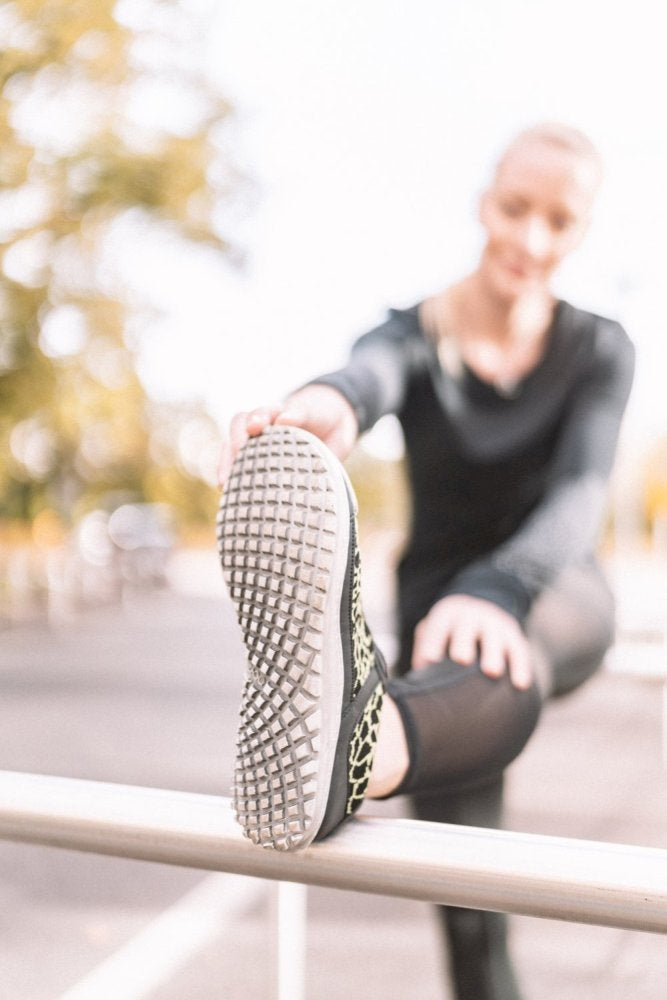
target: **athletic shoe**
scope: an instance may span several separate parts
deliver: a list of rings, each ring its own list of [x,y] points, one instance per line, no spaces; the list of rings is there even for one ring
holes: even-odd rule
[[[356,499],[342,466],[325,445],[310,433],[293,427],[271,427],[259,436],[250,438],[237,457],[222,500],[218,522],[218,541],[224,576],[242,630],[248,661],[241,706],[233,796],[236,816],[246,836],[255,844],[280,850],[297,850],[328,834],[361,805],[368,782],[378,730],[386,674],[384,662],[372,638],[361,609],[359,552],[357,546]]]

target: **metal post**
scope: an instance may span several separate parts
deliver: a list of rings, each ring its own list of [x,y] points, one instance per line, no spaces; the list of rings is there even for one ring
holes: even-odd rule
[[[235,822],[229,800],[213,796],[0,771],[0,837],[18,841],[300,883],[320,885],[461,906],[667,933],[667,851],[647,848],[403,820],[364,817],[347,822],[337,833],[301,852],[288,853],[259,849],[243,838]]]
[[[273,906],[275,918],[276,978],[276,1000],[305,1000],[305,974],[307,927],[307,885],[281,881],[276,883],[273,899]]]

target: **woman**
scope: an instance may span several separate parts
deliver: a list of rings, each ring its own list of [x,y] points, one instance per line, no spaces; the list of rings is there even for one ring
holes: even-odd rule
[[[576,688],[597,669],[613,637],[613,600],[594,555],[618,433],[632,378],[634,350],[620,325],[557,299],[549,286],[559,264],[582,241],[602,174],[598,154],[582,132],[551,123],[523,131],[506,149],[480,202],[479,218],[487,236],[478,266],[467,277],[409,310],[393,310],[387,322],[355,343],[349,365],[296,391],[283,405],[236,415],[222,461],[223,498],[220,540],[222,560],[250,654],[250,675],[244,696],[235,795],[238,816],[248,836],[260,844],[291,849],[327,835],[365,797],[412,793],[419,818],[492,827],[501,822],[503,768],[520,752],[536,723],[543,699]],[[358,435],[389,411],[397,415],[404,430],[413,512],[411,537],[399,569],[399,679],[388,681],[360,611],[355,527],[344,527],[355,504],[330,452],[345,460]],[[504,916],[443,906],[441,912],[458,1000],[506,1000],[519,996],[508,956]]]

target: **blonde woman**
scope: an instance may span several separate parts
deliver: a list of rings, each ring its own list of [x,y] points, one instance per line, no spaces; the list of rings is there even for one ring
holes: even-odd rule
[[[613,598],[594,556],[618,434],[632,379],[634,350],[619,323],[577,308],[551,292],[552,275],[587,232],[601,176],[600,158],[586,135],[563,124],[540,124],[521,133],[506,148],[480,201],[479,218],[487,239],[473,273],[410,309],[392,311],[385,323],[356,341],[348,364],[293,393],[283,404],[236,415],[222,459],[221,557],[249,653],[249,674],[243,697],[234,797],[239,822],[253,842],[277,849],[297,849],[328,835],[366,798],[412,794],[417,815],[429,820],[495,827],[501,823],[503,770],[528,741],[544,699],[576,688],[598,668],[613,636]],[[413,515],[409,543],[399,568],[398,606],[400,650],[394,678],[389,680],[360,610],[354,498],[341,466],[359,436],[387,412],[398,415],[405,437]],[[503,915],[441,907],[457,1000],[512,1000],[520,996],[507,951]]]

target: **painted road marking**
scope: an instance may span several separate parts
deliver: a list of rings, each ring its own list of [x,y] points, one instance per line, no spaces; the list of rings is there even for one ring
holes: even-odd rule
[[[60,996],[59,1000],[141,1000],[170,978],[191,956],[222,935],[233,920],[266,894],[268,884],[264,880],[237,875],[217,873],[206,877],[190,891],[76,984]]]

